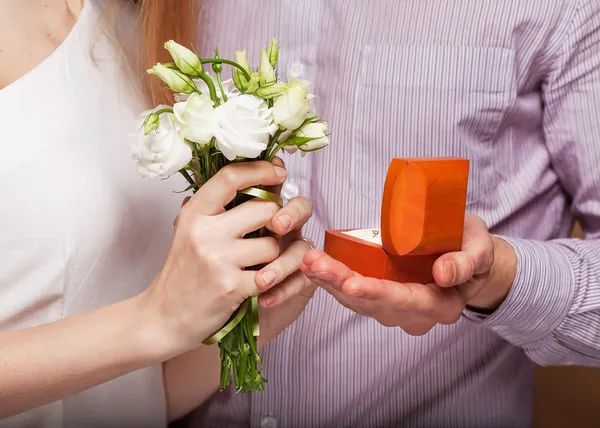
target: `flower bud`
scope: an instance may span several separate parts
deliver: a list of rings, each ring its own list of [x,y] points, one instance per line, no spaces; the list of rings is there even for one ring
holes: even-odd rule
[[[236,62],[243,68],[245,69],[248,74],[251,74],[252,72],[251,68],[248,61],[246,52],[245,50],[243,51],[236,51],[235,54],[236,58]]]
[[[214,63],[212,65],[212,69],[215,74],[218,74],[222,72],[222,64]],[[220,59],[217,46],[216,48],[215,46],[214,53],[214,59]]]
[[[181,72],[181,71],[169,68],[159,63],[156,64],[156,65],[147,71],[147,73],[159,78],[169,86],[172,91],[182,93],[192,93],[197,91],[196,87],[191,78]]]
[[[251,78],[247,85],[245,92],[246,93],[253,93],[259,88],[259,84],[260,78],[258,73],[251,73]]]
[[[150,113],[146,118],[144,122],[143,128],[144,130],[144,135],[147,135],[154,130],[159,126],[159,116],[155,113]]]
[[[202,65],[199,57],[193,52],[187,48],[171,40],[170,40],[163,45],[168,50],[179,70],[185,74],[196,77],[200,76],[202,69]]]
[[[274,37],[271,42],[271,43],[267,49],[267,54],[270,65],[274,68],[276,67],[278,59],[279,45],[276,39]]]
[[[265,99],[270,99],[274,98],[278,96],[287,89],[288,85],[285,83],[277,83],[265,86],[261,86],[256,92],[256,96]]]
[[[248,80],[244,74],[236,67],[233,73],[233,79],[236,86],[240,92],[245,92],[248,85]],[[245,49],[244,51],[236,51],[235,54],[236,58],[236,62],[250,75],[252,72],[248,62]]]
[[[274,70],[269,60],[268,55],[266,51],[262,51],[261,54],[259,71],[260,79],[260,86],[271,84],[276,82],[277,78]]]

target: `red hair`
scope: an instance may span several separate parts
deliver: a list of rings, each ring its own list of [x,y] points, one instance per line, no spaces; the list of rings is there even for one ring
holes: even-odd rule
[[[123,58],[127,60],[126,67],[133,72],[133,77],[142,94],[152,106],[162,104],[172,104],[174,95],[157,78],[146,75],[146,70],[158,62],[171,62],[170,56],[164,48],[164,43],[171,39],[190,48],[197,43],[197,22],[199,18],[201,0],[112,0],[111,4],[106,8],[103,21],[107,29],[112,28],[123,8],[132,6],[136,9],[137,19],[135,26],[135,33],[139,40],[134,40],[133,46],[124,38],[131,37],[131,33],[126,31],[124,35],[118,28],[112,40],[123,48]]]
[[[171,62],[170,57],[164,47],[164,43],[171,39],[189,48],[197,43],[197,23],[199,16],[199,5],[197,0],[136,0],[139,10],[138,16],[141,32],[139,66],[145,69],[149,68],[157,62]],[[144,90],[154,105],[163,104],[168,104],[172,102],[172,95],[157,78],[144,75]]]

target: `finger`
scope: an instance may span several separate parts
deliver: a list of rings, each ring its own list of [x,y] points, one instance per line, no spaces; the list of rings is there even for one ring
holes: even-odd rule
[[[294,242],[276,259],[256,273],[255,282],[261,289],[265,290],[270,288],[277,284],[282,282],[289,276],[298,271],[302,262],[304,255],[311,249],[308,243],[302,240],[298,240]]]
[[[252,296],[256,296],[260,295],[261,291],[254,282],[255,271],[242,271],[235,285],[237,291],[243,298],[247,298]]]
[[[391,306],[398,309],[404,309],[413,299],[413,293],[412,288],[404,284],[374,278],[364,277],[353,277],[346,280],[341,286],[341,290],[344,294],[355,297],[359,297],[367,300],[384,302],[385,306]]]
[[[346,281],[342,287],[344,293],[355,297],[359,300],[376,303],[375,313],[367,314],[376,318],[387,312],[392,313],[403,312],[410,315],[431,320],[435,323],[450,324],[455,323],[459,317],[464,306],[460,293],[457,289],[445,289],[433,284],[400,283],[372,278],[355,277]]]
[[[284,168],[277,167],[270,163],[265,161],[258,161],[256,162],[244,162],[232,164],[226,166],[220,170],[205,184],[192,197],[185,207],[198,213],[206,215],[215,215],[223,212],[226,205],[233,200],[236,195],[237,191],[248,187],[260,185],[277,185],[282,183],[288,175]]]
[[[312,215],[312,202],[303,197],[297,197],[290,200],[272,219],[266,226],[267,229],[279,235],[284,235],[293,230],[299,229],[309,220]]]
[[[242,237],[247,234],[263,227],[270,222],[273,217],[279,210],[279,206],[274,202],[263,200],[258,198],[254,198],[235,207],[223,213],[219,217],[219,221],[231,236]]]
[[[245,268],[249,267],[273,262],[279,256],[280,250],[277,240],[271,237],[264,237],[262,238],[238,239],[232,247],[230,254],[230,260],[241,268]]]
[[[348,279],[359,275],[340,262],[332,258],[319,249],[315,249],[306,254],[303,260],[304,265],[301,270],[313,281],[317,280],[319,285],[322,286],[325,284],[335,289],[340,290],[343,283]]]
[[[494,257],[494,251],[493,242],[485,224],[479,217],[467,214],[465,220],[465,226],[462,251],[447,253],[438,258],[434,264],[433,269],[434,282],[443,287],[453,286],[464,283],[471,279],[474,275],[487,272],[490,270]]]
[[[314,294],[316,287],[302,272],[296,271],[295,273],[288,277],[280,284],[274,287],[268,291],[260,295],[259,299],[259,303],[262,307],[267,308],[278,306],[284,303],[295,296],[301,295],[308,298]]]
[[[273,193],[278,195],[281,193],[282,187],[282,183],[274,186],[265,186],[265,190],[266,190]],[[271,162],[273,165],[286,169],[284,161],[280,158],[279,157],[275,157]]]

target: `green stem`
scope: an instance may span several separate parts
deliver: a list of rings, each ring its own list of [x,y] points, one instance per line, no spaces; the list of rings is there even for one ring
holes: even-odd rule
[[[217,59],[212,58],[208,59],[201,59],[201,63],[204,64],[210,63],[213,64],[227,64],[235,67],[239,69],[243,74],[246,78],[248,80],[250,80],[251,76],[250,75],[242,66],[235,62],[230,60],[222,59]]]
[[[202,72],[199,77],[202,80],[206,83],[209,90],[210,97],[211,99],[215,104],[217,107],[219,104],[219,100],[217,95],[215,86],[212,80],[209,75],[205,72]]]
[[[271,152],[266,160],[270,162],[274,159],[275,155],[284,147],[286,146],[286,141],[282,141],[284,142],[279,143],[272,152]]]
[[[195,181],[192,178],[185,169],[182,169],[179,171],[192,186],[196,185]]]
[[[212,175],[212,170],[211,165],[212,167],[212,161],[210,151],[210,145],[209,145],[205,147],[203,151],[205,167],[205,172],[207,180],[211,178],[213,174]]]
[[[266,150],[265,151],[265,161],[272,149],[274,144],[275,144],[282,133],[284,131],[280,128],[277,129],[277,130],[270,139],[269,143]]]
[[[173,109],[169,108],[162,108],[164,109],[160,109],[152,113],[159,115],[165,113],[173,113]]]
[[[222,85],[221,77],[221,73],[216,73],[216,78],[220,91],[221,92],[223,101],[227,103],[228,99]]]

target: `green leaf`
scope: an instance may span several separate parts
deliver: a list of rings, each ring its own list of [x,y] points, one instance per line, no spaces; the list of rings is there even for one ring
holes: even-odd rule
[[[302,137],[294,135],[283,141],[286,142],[286,146],[298,146],[298,147],[307,143],[314,140],[321,138],[322,137]]]

